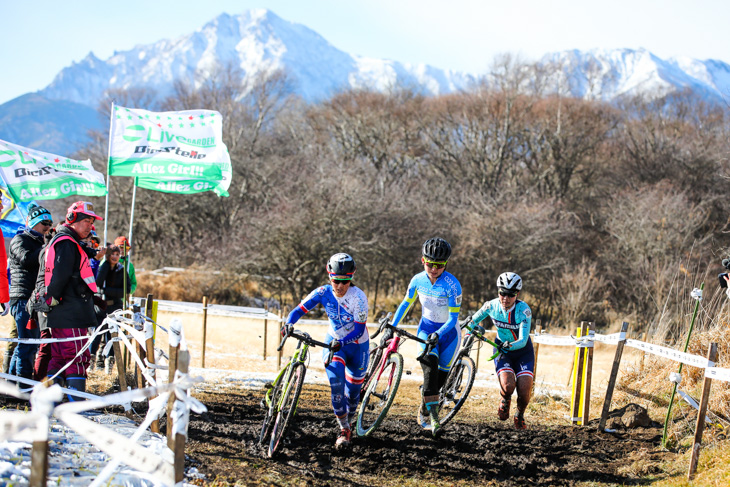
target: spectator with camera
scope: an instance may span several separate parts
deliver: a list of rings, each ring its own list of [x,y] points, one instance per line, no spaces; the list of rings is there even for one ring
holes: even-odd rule
[[[727,272],[718,275],[718,277],[721,288],[725,288],[726,295],[730,298],[730,274]],[[722,259],[722,264],[725,269],[730,271],[730,258]]]

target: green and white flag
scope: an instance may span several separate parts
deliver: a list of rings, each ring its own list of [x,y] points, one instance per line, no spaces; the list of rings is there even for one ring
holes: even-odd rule
[[[93,169],[90,159],[79,161],[28,148],[0,140],[0,174],[7,187],[10,197],[16,202],[25,202],[33,200],[45,200],[58,199],[73,195],[92,196],[105,196],[107,192],[103,174]]]
[[[135,177],[137,186],[165,192],[186,194],[213,191],[222,196],[228,196],[227,191],[231,181],[232,169],[227,148],[222,141],[222,118],[219,112],[208,110],[191,110],[175,112],[158,112],[114,106],[109,161],[109,175]]]

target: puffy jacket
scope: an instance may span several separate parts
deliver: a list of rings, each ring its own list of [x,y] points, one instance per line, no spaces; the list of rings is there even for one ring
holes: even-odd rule
[[[10,270],[11,278],[9,294],[10,300],[28,299],[33,292],[40,267],[39,260],[39,255],[44,243],[44,239],[43,235],[30,229],[25,229],[14,236],[10,243],[10,251],[8,257],[8,266]]]
[[[51,297],[56,298],[60,303],[52,308],[47,314],[49,328],[85,328],[97,326],[97,322],[93,299],[94,293],[84,281],[80,275],[81,257],[79,246],[75,243],[80,241],[79,236],[74,230],[65,225],[60,225],[56,235],[49,245],[54,245],[55,253],[52,276],[46,290],[46,298]],[[66,235],[71,236],[76,242],[69,240],[61,240],[55,243],[60,237]],[[46,262],[46,268],[50,264]]]

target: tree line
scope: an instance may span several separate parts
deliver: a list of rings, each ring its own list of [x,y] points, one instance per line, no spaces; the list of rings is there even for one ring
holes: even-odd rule
[[[602,325],[626,319],[645,329],[677,330],[690,303],[689,291],[709,275],[708,290],[714,292],[728,224],[728,107],[711,105],[689,92],[629,97],[610,103],[570,97],[551,87],[544,67],[521,63],[507,56],[468,91],[428,97],[409,87],[395,87],[386,93],[356,89],[339,92],[320,102],[307,104],[292,94],[292,81],[281,71],[246,82],[235,69],[226,68],[196,84],[177,82],[173,95],[158,103],[153,92],[131,90],[108,93],[119,105],[161,110],[212,108],[223,114],[224,136],[234,168],[228,199],[209,193],[189,196],[137,190],[134,237],[137,261],[148,267],[196,265],[222,271],[221,279],[250,279],[290,307],[325,279],[324,264],[331,254],[342,251],[352,254],[358,265],[356,283],[368,293],[373,311],[392,310],[420,265],[420,245],[429,237],[442,236],[454,246],[448,269],[462,282],[465,307],[472,310],[495,295],[495,281],[501,271],[515,271],[525,279],[523,296],[539,319],[565,324],[588,319]],[[113,224],[126,229],[131,198],[131,179],[113,177],[110,192]],[[94,141],[78,155],[105,162],[108,133],[95,133]],[[108,116],[109,99],[100,104],[101,115]]]

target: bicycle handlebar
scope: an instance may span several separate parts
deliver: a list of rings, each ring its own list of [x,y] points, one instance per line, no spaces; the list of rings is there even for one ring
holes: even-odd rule
[[[299,332],[290,327],[286,327],[286,332],[277,350],[277,352],[282,350],[287,338],[290,336],[311,346],[316,346],[328,349],[329,351],[328,357],[325,362],[325,366],[329,365],[333,357],[334,351],[331,346],[331,343],[329,344],[315,340],[311,336],[304,332]]]
[[[379,322],[380,325],[376,331],[371,335],[370,339],[377,337],[385,328],[385,326],[389,324],[389,321],[392,316],[392,312],[389,312],[386,316],[380,319]]]

